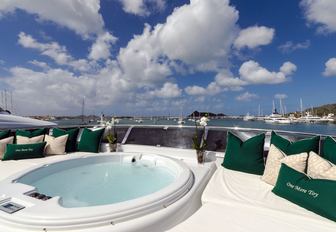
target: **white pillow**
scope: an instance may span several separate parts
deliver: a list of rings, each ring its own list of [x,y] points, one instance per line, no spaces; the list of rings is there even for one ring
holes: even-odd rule
[[[12,137],[5,138],[0,140],[0,159],[2,159],[4,154],[5,153],[7,144],[13,144],[14,138],[14,136],[10,136]]]
[[[323,179],[336,180],[336,165],[333,164],[327,160],[318,155],[314,152],[310,152],[309,154],[307,171],[307,175],[308,175],[315,179]]]
[[[60,137],[55,137],[47,135],[45,135],[45,142],[47,142],[45,150],[45,154],[48,155],[64,155],[65,153],[66,144],[68,137],[68,135],[58,136]]]
[[[41,136],[36,136],[31,138],[23,136],[16,136],[16,143],[19,144],[28,144],[39,143],[43,142],[44,136],[45,135],[39,135]]]
[[[292,168],[300,172],[304,172],[306,167],[307,160],[308,154],[304,153],[289,155],[288,156],[283,152],[282,151],[272,144],[269,151],[266,162],[264,173],[261,179],[267,183],[273,185],[276,183],[281,166],[282,162],[283,163]]]

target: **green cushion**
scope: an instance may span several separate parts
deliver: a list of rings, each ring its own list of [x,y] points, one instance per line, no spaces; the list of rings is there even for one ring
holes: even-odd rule
[[[224,160],[222,166],[226,168],[234,170],[253,174],[262,175],[265,168],[263,151],[264,153],[264,146],[265,134],[261,134],[253,137],[243,142],[241,139],[230,132],[228,132],[227,143]]]
[[[32,131],[28,130],[17,130],[16,132],[16,136],[22,136],[31,138],[37,136],[43,135],[47,133],[47,129],[45,128],[41,128],[43,129],[30,130]]]
[[[67,129],[65,130],[57,128],[54,128],[52,132],[54,137],[59,137],[64,135],[68,135],[68,139],[66,145],[66,152],[75,152],[77,149],[77,139],[79,131],[79,128]]]
[[[326,137],[323,144],[323,151],[321,155],[324,158],[335,164],[336,164],[336,141],[331,137]]]
[[[10,130],[6,130],[4,131],[0,131],[0,139],[2,139],[6,138],[10,136]]]
[[[287,155],[297,154],[305,152],[309,153],[310,151],[314,151],[315,153],[319,153],[319,148],[320,136],[316,136],[314,137],[301,140],[294,142],[292,142],[286,139],[272,131],[271,138],[271,143],[281,150]]]
[[[43,143],[25,144],[7,144],[6,151],[4,155],[2,160],[16,160],[25,159],[36,158],[40,158],[44,157],[44,150],[46,143],[47,142],[41,142]]]
[[[313,179],[307,176],[303,173],[297,171],[291,168],[284,164],[282,164],[276,184],[272,191],[277,195],[290,201],[304,208],[329,219],[336,221],[336,181],[321,179]]]
[[[104,132],[104,127],[103,129],[95,130],[93,131],[86,128],[84,128],[78,145],[78,151],[87,152],[91,152],[98,153],[99,151],[100,143],[102,136]]]

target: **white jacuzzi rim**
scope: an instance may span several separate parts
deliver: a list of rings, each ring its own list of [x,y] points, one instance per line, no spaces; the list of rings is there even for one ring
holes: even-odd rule
[[[32,214],[27,208],[23,211],[10,215],[0,211],[0,218],[13,224],[24,227],[41,228],[41,226],[52,228],[64,227],[73,229],[77,229],[84,225],[86,227],[90,226],[104,225],[107,223],[116,223],[139,217],[169,206],[184,196],[190,189],[193,185],[194,179],[193,174],[186,164],[179,160],[161,155],[145,153],[121,152],[119,153],[103,154],[93,155],[89,153],[79,157],[75,157],[64,160],[51,161],[25,170],[21,172],[16,173],[0,183],[0,186],[4,185],[20,187],[21,191],[11,195],[7,194],[10,198],[25,202],[29,202],[35,206],[40,206],[40,210],[44,208],[43,215],[39,214]],[[47,201],[43,201],[32,198],[24,194],[34,189],[34,187],[19,183],[13,183],[13,181],[28,173],[44,166],[76,159],[83,159],[87,158],[100,157],[115,159],[122,156],[123,161],[141,154],[143,160],[151,160],[155,159],[162,161],[170,167],[173,166],[178,169],[179,174],[175,181],[167,186],[156,192],[142,197],[131,200],[113,204],[86,207],[66,208],[57,203],[59,199],[55,197]]]

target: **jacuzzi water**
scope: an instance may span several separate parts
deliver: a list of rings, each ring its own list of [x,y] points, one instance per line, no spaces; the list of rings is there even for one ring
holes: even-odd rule
[[[140,162],[134,163],[130,163],[110,161],[110,162],[93,163],[72,167],[65,167],[66,163],[55,164],[52,166],[44,167],[31,172],[18,179],[17,182],[29,185],[36,187],[38,192],[52,197],[57,196],[61,197],[61,205],[68,208],[93,206],[117,203],[134,199],[156,192],[172,183],[176,177],[170,170],[164,167]]]
[[[100,231],[108,231],[99,229],[109,227],[112,231],[115,226],[129,228],[133,231],[139,231],[139,224],[133,223],[132,220],[144,220],[143,229],[155,225],[161,228],[160,220],[177,220],[181,207],[180,202],[186,202],[184,198],[194,185],[194,176],[192,171],[183,161],[163,156],[143,153],[119,153],[95,155],[83,153],[78,156],[64,156],[64,159],[57,160],[34,166],[17,173],[0,182],[0,205],[4,207],[10,205],[22,207],[21,210],[10,213],[0,210],[0,227],[5,224],[10,226],[14,232],[23,230],[34,231],[92,231],[96,228]],[[39,199],[33,196],[35,192],[50,196],[50,199]],[[185,215],[186,211],[181,211],[181,215]],[[151,217],[152,214],[159,215]],[[145,229],[141,231],[151,231]]]

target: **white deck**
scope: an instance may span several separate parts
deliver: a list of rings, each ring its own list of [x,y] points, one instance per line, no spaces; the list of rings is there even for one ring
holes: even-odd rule
[[[205,187],[217,167],[214,162],[208,162],[202,165],[198,165],[197,163],[195,151],[178,149],[162,148],[156,148],[145,146],[140,146],[128,145],[123,147],[123,150],[128,153],[129,152],[158,154],[177,158],[186,164],[193,173],[194,177],[194,184],[187,194],[183,196],[183,197],[167,207],[141,217],[118,223],[99,225],[95,227],[83,227],[80,229],[58,228],[45,228],[49,231],[88,231],[92,232],[115,231],[163,231],[169,229],[183,221],[200,208],[201,204],[201,195]],[[77,152],[61,156],[54,156],[38,159],[31,159],[15,161],[6,161],[0,162],[0,181],[3,180],[16,173],[54,161],[58,160],[71,159],[75,157],[80,157],[87,156],[87,153],[81,153]],[[27,231],[43,231],[44,227],[42,227],[38,230],[19,227],[7,221],[0,221],[0,231],[12,232]],[[105,153],[101,153],[97,155],[105,155]],[[89,208],[84,209],[89,211]]]

